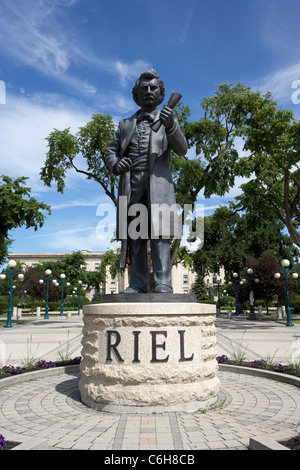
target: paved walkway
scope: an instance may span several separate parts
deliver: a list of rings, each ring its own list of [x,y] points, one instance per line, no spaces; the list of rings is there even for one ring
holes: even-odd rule
[[[119,414],[100,412],[89,408],[81,403],[78,388],[79,372],[75,370],[61,375],[46,375],[36,380],[19,383],[0,389],[0,432],[8,439],[23,442],[26,450],[33,444],[40,444],[41,449],[122,450],[165,450],[186,451],[219,449],[238,450],[248,450],[249,438],[264,435],[274,438],[295,436],[300,430],[300,391],[297,387],[278,381],[227,371],[221,368],[219,372],[221,387],[216,406],[205,413]],[[218,334],[218,352],[223,354],[230,353],[230,347],[234,349],[241,348],[247,355],[265,353],[278,357],[291,355],[291,344],[300,331],[298,326],[293,329],[280,324],[265,322],[248,322],[242,319],[228,320],[220,317],[216,322]],[[80,346],[80,332],[82,319],[76,318],[67,323],[64,319],[54,319],[46,325],[44,320],[40,320],[41,336],[38,336],[38,324],[12,328],[9,332],[1,330],[0,340],[6,343],[8,350],[12,349],[13,335],[20,340],[16,349],[21,352],[21,339],[31,333],[42,339],[43,328],[52,329],[52,341],[47,343],[48,353],[54,356],[64,341],[64,349],[70,348],[68,343],[72,342],[72,349],[75,354]],[[69,328],[69,341],[64,337],[66,330],[62,331],[62,326]],[[55,346],[54,335],[56,340],[60,337],[60,344]],[[47,361],[55,357],[44,356]]]
[[[79,373],[74,372],[18,384],[0,390],[0,432],[9,439],[23,441],[32,438],[40,440],[41,448],[95,450],[168,450],[187,451],[220,449],[235,450],[247,450],[249,443],[249,438],[264,435],[275,437],[279,435],[286,437],[296,435],[300,420],[300,393],[298,388],[272,380],[229,372],[220,371],[219,376],[222,384],[217,406],[205,413],[125,414],[104,413],[88,408],[80,402],[78,387]]]

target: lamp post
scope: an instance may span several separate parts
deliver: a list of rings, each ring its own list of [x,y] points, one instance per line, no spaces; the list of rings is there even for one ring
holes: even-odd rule
[[[72,291],[73,303],[73,310],[74,308],[74,299],[76,295],[76,294],[75,290]]]
[[[237,284],[241,282],[238,278],[238,273],[234,272],[233,275],[233,280],[235,287],[235,307],[236,305],[235,315],[239,315],[238,308],[238,297]],[[231,281],[227,284],[230,284],[231,286],[232,281]]]
[[[14,291],[16,288],[15,284],[14,286],[13,284],[12,289],[13,289],[12,294],[12,312],[14,308]]]
[[[282,270],[278,270],[274,275],[275,278],[278,279],[280,278],[280,272],[284,273],[285,277],[286,289],[286,309],[287,321],[286,326],[294,326],[294,325],[291,320],[291,312],[289,303],[289,299],[288,278],[288,273],[291,273],[293,278],[296,279],[298,278],[298,273],[295,272],[295,270],[289,270],[288,268],[290,264],[289,260],[285,259],[284,258],[281,262],[281,266],[284,268]]]
[[[79,290],[79,297],[78,310],[78,314],[80,314],[81,306],[81,288],[85,287],[82,285],[82,281],[80,279],[78,282],[78,286],[76,286]]]
[[[225,291],[224,289],[223,294],[225,298],[225,308],[226,306],[226,296],[228,295],[226,289]]]
[[[7,328],[12,328],[11,317],[12,319],[12,301],[13,281],[13,275],[18,274],[19,279],[23,279],[24,276],[21,269],[16,271],[13,269],[16,267],[16,263],[17,264],[15,260],[10,260],[8,263],[8,268],[11,268],[7,271],[3,271],[4,278],[6,277],[5,274],[7,274],[10,276],[10,280],[9,301],[9,306],[7,316],[7,322],[5,326]]]
[[[256,319],[254,308],[254,295],[252,287],[252,281],[254,280],[255,284],[256,283],[260,282],[257,276],[253,274],[253,270],[252,268],[248,268],[247,271],[247,276],[249,283],[249,288],[250,292],[249,297],[250,309],[250,313],[249,320]]]
[[[26,308],[26,304],[27,292],[25,289],[24,291],[23,306],[24,310]]]
[[[61,297],[61,301],[60,316],[62,316],[64,315],[63,310],[63,295],[64,285],[65,283],[68,287],[70,284],[66,279],[65,281],[65,274],[61,274],[60,276],[61,280],[59,281],[57,281],[57,285],[59,285],[59,282],[62,286]]]
[[[45,283],[44,282],[45,279],[47,283],[46,286],[47,286],[46,295],[46,303],[44,319],[49,319],[48,311],[49,309],[48,305],[49,291],[49,284],[50,280],[55,280],[52,276],[51,278],[52,271],[49,269],[48,268],[45,272],[46,277],[43,278],[39,280],[40,285],[41,284]]]
[[[218,311],[218,315],[220,315],[220,294],[221,280],[218,280],[216,281],[217,285],[217,289],[218,301],[218,305],[217,309]]]

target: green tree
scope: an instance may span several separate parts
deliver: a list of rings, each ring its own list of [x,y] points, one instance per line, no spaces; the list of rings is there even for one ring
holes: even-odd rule
[[[42,202],[38,202],[35,198],[30,197],[31,188],[25,186],[26,177],[21,177],[14,179],[4,175],[1,176],[2,183],[0,186],[0,264],[2,263],[7,255],[7,251],[12,241],[9,236],[10,231],[18,227],[33,228],[36,230],[44,224],[45,217],[44,210],[51,214],[50,207]]]
[[[267,307],[276,297],[284,305],[286,298],[285,278],[282,274],[279,279],[275,279],[274,274],[281,268],[280,264],[273,254],[268,251],[258,258],[251,257],[251,256],[246,259],[246,268],[253,268],[253,274],[258,277],[259,281],[258,283],[252,282],[252,286],[255,300],[264,300]],[[238,297],[240,301],[249,301],[249,283],[247,282],[239,286],[238,291]],[[288,277],[290,299],[293,300],[295,297],[295,293],[293,287],[294,282],[291,276]],[[246,272],[244,269],[244,273],[246,277]]]
[[[208,296],[206,287],[204,279],[201,275],[197,274],[195,282],[192,287],[192,292],[196,295],[197,299],[197,301],[205,300],[209,300],[209,296]]]
[[[65,255],[60,259],[53,261],[45,261],[39,264],[39,266],[43,273],[49,268],[52,272],[52,276],[59,280],[61,274],[65,274],[67,280],[70,282],[71,286],[77,286],[80,279],[87,288],[94,288],[99,291],[100,287],[100,284],[105,282],[105,268],[101,265],[99,270],[93,271],[87,271],[84,267],[86,264],[86,257],[84,251],[75,251]]]
[[[31,307],[32,313],[34,310],[34,305],[35,301],[46,301],[46,283],[40,284],[39,280],[45,277],[44,271],[42,270],[40,265],[35,266],[25,266],[24,271],[24,277],[23,281],[19,281],[15,283],[16,287],[14,294],[20,298],[24,297],[24,291],[26,290],[29,297],[31,301]],[[58,288],[53,285],[53,283],[49,283],[49,300],[59,300],[59,292]]]
[[[6,275],[5,279],[1,279],[0,282],[0,295],[3,296],[9,296],[10,286],[10,277],[11,276],[6,273]],[[17,262],[16,267],[13,269],[16,271],[23,271],[24,269],[24,264],[18,261]],[[14,275],[13,280],[13,285],[22,285],[22,281],[19,280],[17,275]],[[10,269],[7,264],[7,266],[2,269],[2,272],[9,271],[10,271]]]
[[[83,174],[88,180],[92,179],[100,184],[106,194],[116,206],[117,202],[115,191],[118,180],[106,167],[103,159],[108,145],[111,141],[114,135],[115,127],[112,118],[108,115],[97,114],[92,116],[92,119],[74,135],[70,133],[70,127],[61,131],[54,129],[46,139],[48,142],[48,150],[44,166],[41,170],[40,175],[41,179],[49,188],[54,181],[57,186],[57,191],[63,193],[65,185],[65,180],[67,172],[72,169],[79,173]],[[77,162],[80,156],[84,158],[85,168],[79,168]]]
[[[241,209],[248,210],[259,209],[266,214],[272,211],[286,227],[294,243],[300,248],[300,235],[298,231],[300,216],[299,204],[300,198],[300,171],[299,167],[300,153],[300,122],[295,119],[292,111],[279,109],[270,92],[263,95],[258,92],[254,92],[248,87],[241,85],[224,84],[219,85],[214,98],[208,100],[214,107],[217,114],[225,103],[230,113],[230,118],[227,128],[236,127],[235,135],[243,139],[244,145],[243,149],[247,154],[240,157],[235,168],[235,173],[248,178],[249,181],[241,186],[243,193],[238,199]],[[217,128],[213,135],[218,135]]]
[[[241,272],[245,269],[246,263],[246,259],[251,256],[255,258],[259,258],[267,251],[272,252],[278,261],[284,258],[293,259],[299,255],[299,250],[295,248],[290,237],[283,233],[284,226],[272,212],[266,215],[257,212],[239,213],[236,209],[236,205],[232,203],[227,207],[223,206],[216,209],[214,213],[210,216],[205,217],[204,222],[204,246],[193,254],[193,265],[196,272],[201,272],[204,276],[209,270],[212,272],[219,272],[220,268],[224,267],[226,276],[230,276],[234,272]]]

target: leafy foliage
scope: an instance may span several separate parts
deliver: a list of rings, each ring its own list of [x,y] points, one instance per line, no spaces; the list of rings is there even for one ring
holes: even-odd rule
[[[92,179],[98,182],[116,205],[115,187],[117,180],[115,176],[107,170],[103,159],[108,145],[112,139],[114,134],[115,128],[112,118],[108,115],[97,114],[92,116],[92,119],[74,135],[70,133],[70,127],[61,131],[54,129],[47,138],[49,148],[44,166],[41,170],[40,175],[41,179],[46,185],[50,187],[53,181],[57,183],[57,191],[63,193],[65,185],[65,179],[68,170],[73,169],[77,172],[82,173],[88,179]],[[80,156],[84,159],[85,168],[79,168],[76,163]]]
[[[219,92],[223,97],[231,95],[231,106],[238,120],[237,135],[244,140],[244,150],[248,154],[239,159],[236,168],[236,174],[249,178],[249,181],[241,186],[243,193],[239,198],[240,208],[245,209],[258,207],[266,214],[271,210],[287,228],[290,235],[296,245],[300,247],[300,236],[297,230],[300,220],[299,204],[300,196],[299,162],[300,156],[300,123],[295,120],[292,111],[279,109],[276,102],[272,100],[271,93],[262,94],[257,92],[252,92],[250,88],[240,85],[235,86],[229,85],[224,88],[219,87]]]
[[[38,202],[35,198],[29,196],[31,188],[25,186],[26,178],[25,177],[21,177],[14,179],[4,175],[1,176],[2,182],[0,186],[0,264],[7,254],[7,250],[11,242],[9,236],[9,232],[18,227],[25,226],[25,228],[34,228],[35,231],[44,224],[45,216],[43,211],[48,211],[49,215],[51,212],[50,207],[42,202]]]
[[[246,261],[246,266],[253,269],[253,274],[257,276],[259,280],[259,283],[252,282],[252,286],[254,294],[254,298],[257,299],[265,300],[266,306],[276,298],[284,305],[286,297],[285,280],[283,274],[279,279],[275,279],[274,275],[281,267],[277,260],[272,253],[266,252],[260,257],[256,259],[252,257],[248,257]],[[240,301],[249,300],[249,284],[247,283],[238,287],[238,297]],[[291,300],[295,298],[295,293],[292,288],[293,281],[290,275],[288,278],[289,286],[289,293]]]
[[[39,266],[43,273],[48,269],[52,270],[52,276],[59,280],[62,273],[65,274],[67,279],[73,287],[78,285],[78,281],[81,280],[83,284],[88,287],[92,287],[99,290],[100,288],[100,284],[105,281],[105,274],[102,268],[96,271],[88,271],[82,267],[86,265],[86,257],[84,252],[80,251],[76,251],[65,255],[60,259],[53,261],[43,261]]]
[[[194,254],[193,265],[196,272],[205,275],[207,271],[218,272],[223,265],[226,275],[230,277],[233,272],[242,272],[246,265],[247,258],[251,256],[255,258],[259,258],[267,251],[272,252],[275,257],[278,261],[284,258],[292,259],[298,255],[298,251],[294,246],[289,236],[282,234],[283,225],[274,214],[263,215],[258,211],[249,212],[240,214],[236,209],[236,205],[233,203],[228,207],[223,206],[216,209],[213,215],[205,217],[204,224],[204,246]]]
[[[209,300],[209,296],[208,296],[205,283],[203,278],[201,275],[197,275],[196,278],[195,282],[192,287],[192,292],[196,295],[197,299],[197,301],[205,300]]]

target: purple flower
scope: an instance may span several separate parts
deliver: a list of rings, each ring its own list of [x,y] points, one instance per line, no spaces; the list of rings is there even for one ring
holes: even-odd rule
[[[287,365],[278,364],[278,365],[274,367],[274,371],[279,372],[283,372],[281,373],[287,372],[291,370],[291,366]]]
[[[37,368],[46,369],[50,368],[55,367],[55,363],[51,361],[50,361],[41,360],[37,362],[36,365]]]
[[[70,362],[73,364],[79,364],[81,362],[82,358],[83,357],[80,356],[76,357],[72,359],[70,359]]]
[[[266,361],[264,360],[254,360],[256,361],[252,361],[248,362],[247,366],[253,368],[265,368],[266,364]]]
[[[217,356],[216,360],[217,360],[218,363],[223,363],[228,362],[228,357],[225,355],[221,355],[223,356]]]
[[[17,375],[22,373],[25,371],[20,367],[19,366],[17,367],[11,366],[11,370],[10,371],[11,375]]]
[[[6,442],[3,435],[1,433],[0,436],[0,450],[4,450],[6,446]]]

